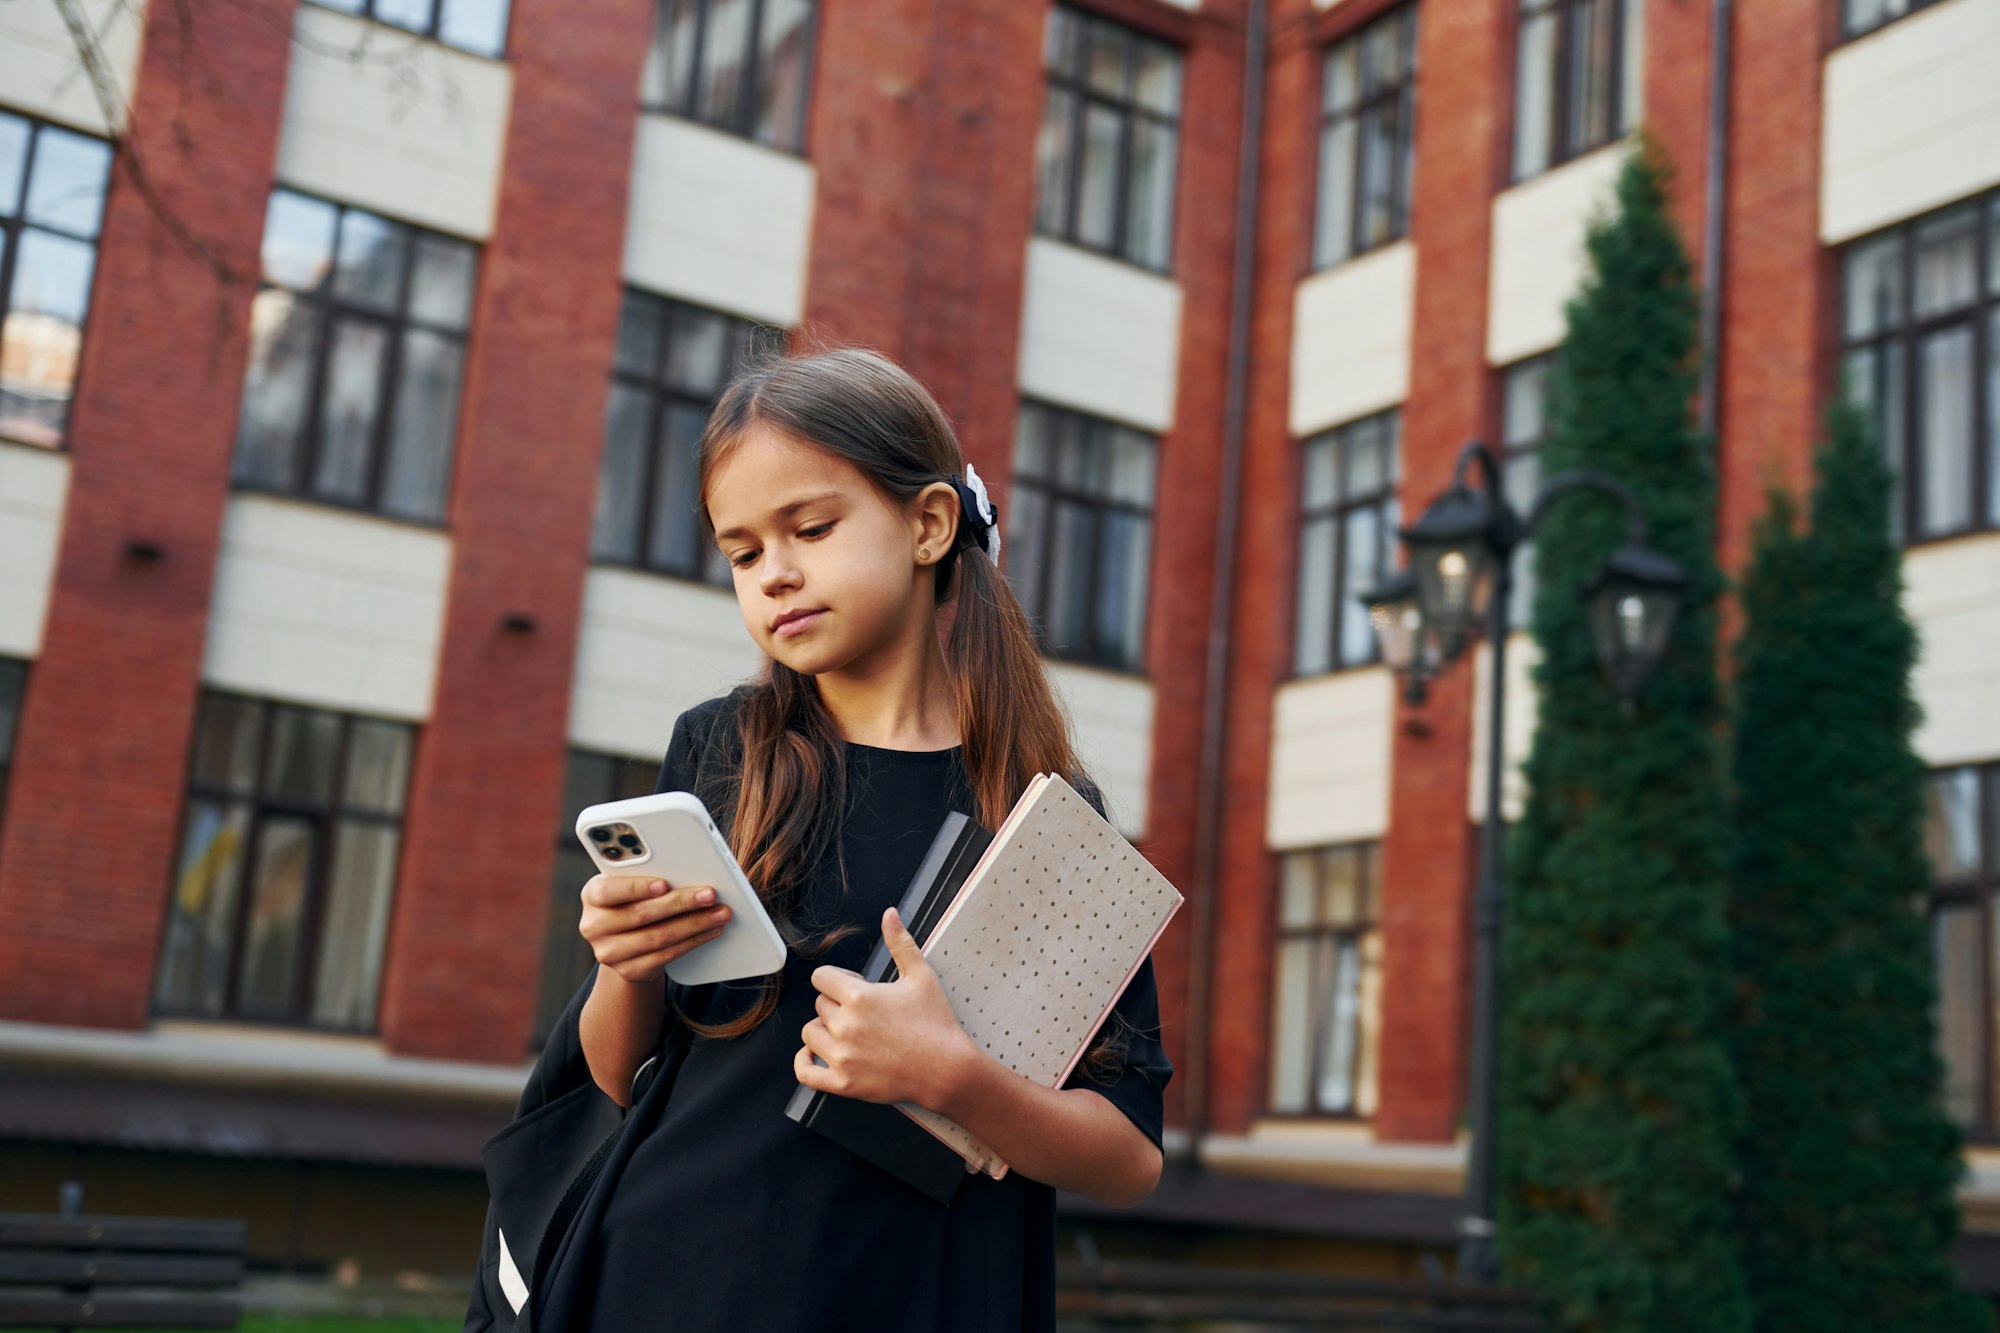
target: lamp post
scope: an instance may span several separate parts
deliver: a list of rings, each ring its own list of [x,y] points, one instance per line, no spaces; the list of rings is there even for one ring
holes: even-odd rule
[[[1647,526],[1633,494],[1616,480],[1593,470],[1572,470],[1552,477],[1541,487],[1524,518],[1504,498],[1499,460],[1486,445],[1472,440],[1459,452],[1451,486],[1400,534],[1410,566],[1364,597],[1386,663],[1404,679],[1406,698],[1421,703],[1426,680],[1465,654],[1483,621],[1490,648],[1490,699],[1479,878],[1475,890],[1474,1006],[1469,1088],[1472,1140],[1458,1266],[1461,1281],[1488,1285],[1498,1280],[1495,1213],[1500,934],[1504,893],[1501,800],[1504,758],[1505,688],[1512,558],[1557,498],[1583,488],[1617,499],[1626,513],[1626,543],[1582,586],[1596,650],[1610,683],[1628,712],[1662,658],[1689,581],[1677,563],[1648,546]],[[1468,487],[1468,470],[1477,463],[1482,489]]]

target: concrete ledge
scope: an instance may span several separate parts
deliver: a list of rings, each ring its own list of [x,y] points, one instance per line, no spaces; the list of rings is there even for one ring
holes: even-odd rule
[[[1462,1192],[1466,1155],[1464,1140],[1453,1144],[1380,1143],[1367,1125],[1262,1122],[1244,1136],[1211,1136],[1202,1141],[1200,1153],[1203,1164],[1217,1171],[1343,1188],[1392,1191],[1455,1196]]]
[[[418,1098],[468,1099],[513,1105],[523,1087],[533,1062],[504,1066],[396,1056],[372,1039],[219,1024],[162,1022],[141,1033],[0,1021],[0,1064],[155,1079],[212,1086],[344,1094],[384,1094]]]

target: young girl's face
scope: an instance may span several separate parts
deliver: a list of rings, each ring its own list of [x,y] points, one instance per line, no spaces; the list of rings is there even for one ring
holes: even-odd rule
[[[854,465],[827,451],[754,423],[711,475],[706,500],[719,548],[732,565],[738,605],[751,636],[775,661],[806,675],[866,668],[870,659],[896,644],[911,641],[929,597],[918,597],[916,552],[922,533],[917,519],[894,504]]]

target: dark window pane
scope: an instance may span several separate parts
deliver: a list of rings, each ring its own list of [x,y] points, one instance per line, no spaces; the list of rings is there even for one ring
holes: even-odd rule
[[[1097,92],[1123,101],[1129,94],[1130,62],[1133,40],[1126,30],[1110,23],[1090,22],[1089,27],[1089,47],[1085,75],[1087,84]]]
[[[1622,135],[1637,126],[1642,118],[1645,62],[1644,58],[1645,0],[1619,0],[1623,8],[1623,22],[1620,78],[1620,103],[1614,133]]]
[[[264,786],[267,796],[323,804],[331,798],[340,718],[334,713],[289,706],[273,707],[269,716],[270,732]]]
[[[61,445],[74,384],[96,252],[92,243],[31,229],[18,235],[11,298],[0,342],[0,436],[43,447]]]
[[[1968,526],[1973,516],[1972,466],[1975,444],[1973,436],[1975,377],[1972,328],[1960,325],[1931,335],[1918,344],[1918,370],[1922,494],[1920,525],[1926,534],[1948,533]]]
[[[1915,315],[1920,318],[1962,307],[1978,297],[1979,209],[1967,206],[1938,217],[1915,228]]]
[[[661,302],[628,291],[621,305],[620,324],[616,347],[616,363],[619,370],[641,375],[658,374],[662,337],[663,308]]]
[[[725,317],[684,305],[668,305],[666,382],[670,387],[707,398],[719,392],[729,371],[732,346],[730,321]]]
[[[1115,428],[1105,442],[1108,458],[1106,496],[1113,501],[1150,507],[1153,501],[1156,447],[1150,437],[1131,429]]]
[[[254,485],[291,490],[297,483],[297,463],[319,350],[320,320],[317,308],[282,289],[266,289],[255,298],[251,312],[250,357],[238,426],[234,469],[236,478]]]
[[[32,176],[28,182],[24,213],[28,223],[57,229],[80,237],[95,238],[100,225],[111,157],[108,143],[50,126],[42,126],[35,146]]]
[[[498,56],[504,50],[509,6],[506,0],[444,0],[439,32],[440,39],[448,44],[479,55]]]
[[[1360,507],[1349,512],[1344,523],[1342,561],[1343,576],[1337,599],[1340,630],[1338,661],[1341,666],[1361,665],[1372,659],[1374,646],[1372,628],[1367,611],[1360,601],[1361,595],[1379,586],[1384,572],[1379,564],[1383,537],[1380,511],[1372,507]]]
[[[387,327],[371,322],[340,320],[335,323],[320,417],[320,450],[312,488],[316,496],[356,504],[366,501],[369,460],[380,407],[389,337]]]
[[[1295,671],[1302,676],[1333,670],[1333,632],[1337,593],[1335,586],[1338,525],[1332,517],[1306,521],[1301,532],[1295,641]]]
[[[644,509],[644,468],[648,450],[652,400],[648,394],[614,384],[608,411],[604,451],[593,531],[593,557],[625,563],[637,562],[640,525]]]
[[[30,129],[29,122],[0,111],[0,217],[17,216],[20,207]]]
[[[657,567],[692,576],[697,570],[697,542],[701,534],[696,509],[698,494],[697,450],[706,419],[705,409],[678,402],[669,402],[662,416],[658,455],[655,465],[655,500],[652,538],[647,562]]]
[[[342,801],[349,808],[396,815],[402,811],[409,767],[411,730],[403,724],[356,718],[350,722]]]
[[[693,64],[699,24],[700,0],[658,0],[652,37],[642,75],[641,102],[646,107],[680,112],[687,109],[692,92]]]
[[[1308,509],[1319,508],[1333,503],[1339,496],[1339,473],[1335,439],[1328,434],[1307,441],[1303,444],[1302,483],[1303,504]]]
[[[1990,522],[2000,523],[2000,306],[1989,312],[1986,343],[1988,361],[1986,395],[1988,505],[1987,515]]]
[[[1321,128],[1318,174],[1319,194],[1316,211],[1315,264],[1324,267],[1349,257],[1354,253],[1353,220],[1359,133],[1356,120],[1343,118]]]
[[[1577,0],[1572,6],[1571,50],[1568,61],[1568,153],[1574,155],[1610,140],[1612,133],[1611,122],[1610,81],[1616,55],[1612,47],[1611,0]]]
[[[436,235],[418,234],[415,243],[415,269],[412,280],[409,314],[412,319],[454,330],[465,330],[470,318],[476,262],[475,248],[465,243]]]
[[[1016,597],[1032,620],[1039,612],[1042,558],[1046,545],[1047,500],[1040,490],[1017,483],[1010,497],[1003,543],[1004,566]]]
[[[1137,106],[1169,116],[1177,116],[1180,109],[1181,93],[1181,56],[1173,47],[1155,42],[1142,40],[1138,43],[1136,54],[1137,61],[1134,93]]]
[[[17,661],[0,661],[0,767],[11,760],[25,673],[25,665]]]
[[[317,825],[312,819],[265,815],[257,840],[237,996],[237,1010],[246,1017],[274,1019],[292,1018],[300,981],[303,919],[317,848]]]
[[[1933,946],[1938,998],[1938,1044],[1945,1068],[1944,1102],[1948,1114],[1960,1127],[1974,1126],[1979,1116],[1979,1086],[1982,1062],[1988,1043],[1982,980],[1986,951],[1979,910],[1969,905],[1937,908],[1933,918]]]
[[[735,127],[750,42],[753,11],[751,0],[708,0],[706,29],[702,54],[697,114],[703,121],[728,127]]]
[[[1115,511],[1104,514],[1096,622],[1097,641],[1105,650],[1102,659],[1113,665],[1136,669],[1144,659],[1144,629],[1150,566],[1151,522],[1145,518]]]
[[[1131,172],[1125,254],[1136,263],[1163,269],[1169,265],[1178,134],[1173,127],[1138,117],[1132,124]]]
[[[1520,180],[1548,169],[1553,125],[1553,97],[1558,13],[1551,9],[1522,22],[1517,39],[1515,134],[1515,177]]]
[[[1387,100],[1372,107],[1362,117],[1362,192],[1361,243],[1369,247],[1378,246],[1399,233],[1401,222],[1395,191],[1395,173],[1398,155],[1400,102]]]
[[[350,209],[341,216],[334,289],[337,297],[352,304],[384,313],[394,313],[400,304],[405,267],[408,261],[409,235],[404,227],[368,213]]]
[[[1892,234],[1852,247],[1844,255],[1844,333],[1850,337],[1867,336],[1897,324],[1902,318],[1902,235]]]
[[[396,827],[344,820],[336,835],[319,940],[311,1018],[317,1025],[363,1031],[374,1028],[382,956],[394,883],[399,837]]]
[[[1047,569],[1044,626],[1051,648],[1066,655],[1087,656],[1090,647],[1088,617],[1093,577],[1091,558],[1095,525],[1093,511],[1081,505],[1059,502],[1054,505],[1052,540]]]
[[[425,31],[430,23],[433,0],[373,0],[373,15],[379,20],[415,31]]]
[[[809,71],[811,0],[765,0],[759,37],[759,61],[754,132],[756,140],[789,150],[801,147],[803,139],[806,89]]]
[[[1066,89],[1050,88],[1044,118],[1036,146],[1037,176],[1037,230],[1049,234],[1061,234],[1067,225],[1070,163],[1074,148],[1072,141],[1076,97]]]
[[[1108,249],[1114,242],[1119,179],[1118,172],[1121,136],[1125,118],[1114,110],[1091,104],[1085,106],[1083,122],[1083,153],[1075,227],[1076,239],[1088,245]]]
[[[413,328],[404,334],[382,504],[384,511],[418,519],[436,520],[444,514],[460,393],[463,347],[458,341]]]
[[[229,963],[248,822],[247,805],[190,799],[185,815],[180,856],[174,878],[155,989],[156,1004],[169,1011],[210,1015],[221,1014],[226,1006]]]
[[[1330,1113],[1347,1114],[1355,1110],[1355,1067],[1359,1035],[1360,965],[1358,941],[1350,938],[1334,941],[1328,1001],[1328,1013],[1324,1024],[1317,1098],[1320,1108]]]
[[[194,753],[193,780],[197,785],[250,795],[255,791],[258,752],[261,742],[264,707],[255,701],[216,694],[204,694]]]
[[[1071,11],[1056,6],[1049,11],[1045,60],[1048,69],[1075,78],[1080,76],[1083,20]]]
[[[1538,444],[1545,436],[1547,429],[1547,399],[1548,377],[1553,362],[1546,358],[1537,358],[1510,368],[1505,377],[1503,441],[1510,449]]]
[[[1351,110],[1359,100],[1361,92],[1360,43],[1350,39],[1331,47],[1323,67],[1322,110],[1332,113]]]
[[[337,211],[332,205],[279,190],[271,196],[262,243],[262,267],[266,280],[301,291],[317,290],[332,270]]]
[[[1925,848],[1938,883],[1946,885],[1970,883],[1981,878],[1983,859],[1980,810],[1980,771],[1972,767],[1934,772],[1929,788]]]

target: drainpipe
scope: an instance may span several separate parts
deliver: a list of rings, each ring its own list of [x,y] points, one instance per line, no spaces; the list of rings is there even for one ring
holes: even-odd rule
[[[1731,74],[1733,9],[1731,0],[1711,0],[1711,78],[1705,164],[1706,184],[1703,235],[1702,315],[1701,319],[1702,361],[1699,422],[1703,432],[1713,438],[1719,426],[1719,376],[1721,364],[1721,309],[1723,297],[1724,223],[1727,187],[1729,95]]]
[[[1244,49],[1244,96],[1240,140],[1235,243],[1229,323],[1222,472],[1208,634],[1195,846],[1196,872],[1189,978],[1186,1112],[1189,1161],[1197,1166],[1209,1123],[1210,1019],[1217,900],[1222,887],[1220,874],[1231,634],[1241,497],[1241,474],[1246,432],[1249,343],[1257,237],[1257,199],[1262,131],[1266,53],[1266,0],[1249,0]]]

